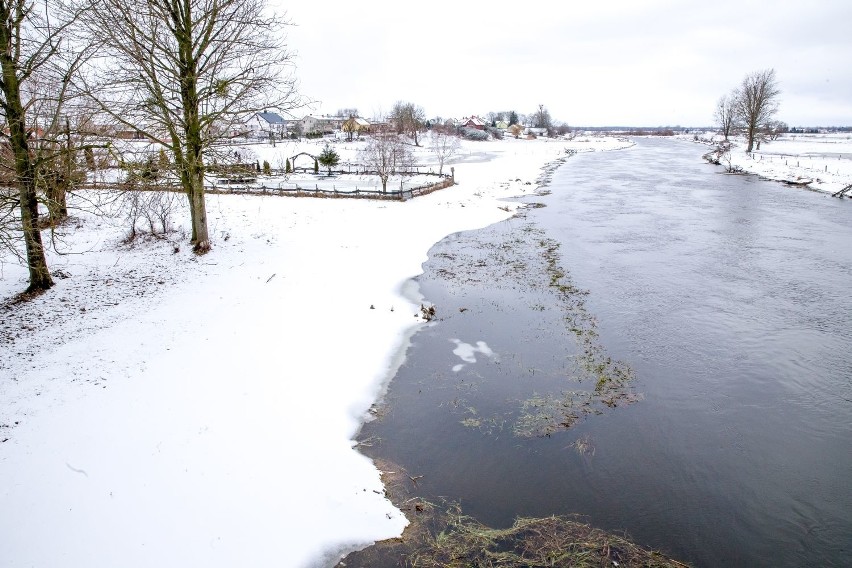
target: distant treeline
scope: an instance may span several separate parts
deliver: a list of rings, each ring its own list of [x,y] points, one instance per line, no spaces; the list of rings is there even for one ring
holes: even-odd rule
[[[848,132],[852,132],[852,126],[841,126],[837,127],[790,127],[789,132],[792,133],[805,133],[809,134],[826,133]]]

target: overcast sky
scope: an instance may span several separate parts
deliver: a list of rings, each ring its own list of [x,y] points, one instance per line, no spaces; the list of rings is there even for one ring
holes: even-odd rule
[[[422,105],[429,117],[459,117],[513,109],[526,115],[543,103],[555,119],[571,125],[708,125],[713,123],[713,108],[719,97],[738,85],[747,72],[775,68],[782,92],[778,118],[792,125],[852,125],[852,0],[710,0],[542,1],[486,2],[434,0],[430,2],[369,0],[341,2],[269,0],[272,6],[280,6],[294,26],[288,29],[288,44],[297,54],[297,74],[302,94],[317,101],[316,111],[331,114],[343,107],[356,107],[367,119],[387,110],[399,99]]]

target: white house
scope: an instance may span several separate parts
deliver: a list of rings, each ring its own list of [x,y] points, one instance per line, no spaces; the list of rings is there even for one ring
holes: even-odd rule
[[[306,115],[301,121],[302,130],[304,134],[315,133],[329,133],[340,129],[345,119],[340,117],[324,115],[320,116],[312,115]]]
[[[258,112],[246,119],[245,126],[247,130],[247,135],[259,138],[283,138],[286,133],[286,122],[280,115],[270,112]]]

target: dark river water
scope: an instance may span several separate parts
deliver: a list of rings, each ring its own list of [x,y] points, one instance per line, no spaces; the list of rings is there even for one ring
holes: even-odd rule
[[[744,176],[731,176],[701,161],[704,147],[670,140],[640,139],[632,150],[575,155],[554,173],[547,194],[523,200],[544,204],[513,219],[479,231],[454,235],[434,247],[419,283],[425,298],[436,305],[438,318],[415,335],[405,361],[390,385],[382,418],[364,426],[360,439],[373,441],[367,454],[392,460],[419,478],[417,489],[425,498],[447,497],[486,525],[509,526],[515,517],[578,514],[595,527],[627,533],[637,542],[698,566],[852,566],[852,202]]]

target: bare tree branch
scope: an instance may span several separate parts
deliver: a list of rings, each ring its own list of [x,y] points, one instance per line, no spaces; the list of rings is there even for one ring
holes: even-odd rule
[[[738,96],[736,100],[736,111],[738,119],[742,122],[745,129],[748,143],[746,152],[752,152],[756,137],[759,133],[759,129],[770,121],[778,109],[778,97],[781,92],[778,85],[774,69],[769,69],[751,73],[744,78],[738,91]]]
[[[283,32],[287,22],[276,16],[266,14],[265,0],[147,0],[136,2],[125,0],[73,0],[77,6],[88,7],[79,30],[102,48],[102,56],[90,65],[81,84],[102,111],[118,122],[141,132],[150,139],[159,141],[170,150],[183,188],[189,198],[192,221],[192,241],[197,252],[202,253],[210,249],[203,189],[205,158],[248,114],[270,108],[286,113],[302,105],[293,73],[293,56],[287,49]]]

